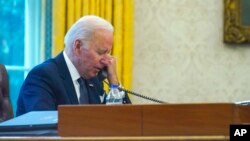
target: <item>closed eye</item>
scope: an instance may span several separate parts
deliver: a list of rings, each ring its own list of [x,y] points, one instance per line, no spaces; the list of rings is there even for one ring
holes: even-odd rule
[[[97,50],[97,54],[99,55],[103,55],[108,54],[111,52],[108,50]]]

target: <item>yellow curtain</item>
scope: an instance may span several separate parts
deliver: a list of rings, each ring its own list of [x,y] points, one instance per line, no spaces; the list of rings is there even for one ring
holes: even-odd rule
[[[64,46],[64,36],[66,32],[75,21],[81,17],[85,15],[96,15],[101,17],[111,22],[114,27],[114,43],[112,53],[113,56],[117,57],[117,64],[118,76],[120,81],[125,88],[131,89],[132,74],[133,38],[133,18],[134,20],[133,13],[134,15],[133,8],[134,4],[133,0],[53,0],[53,7],[52,42],[52,56],[56,55],[63,50]]]

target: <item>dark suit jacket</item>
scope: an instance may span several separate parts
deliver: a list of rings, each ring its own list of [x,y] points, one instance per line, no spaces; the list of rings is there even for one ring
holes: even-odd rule
[[[67,104],[79,104],[74,86],[69,71],[62,53],[61,52],[58,56],[53,59],[50,59],[32,69],[25,80],[20,91],[17,103],[17,110],[16,115],[18,116],[22,114],[26,113],[30,111],[49,110],[57,110],[58,105]],[[88,91],[90,104],[105,104],[105,98],[106,94],[104,93],[102,79],[101,81],[98,76],[88,80],[88,88],[87,86]],[[127,103],[131,103],[129,99],[126,94],[125,100]],[[100,96],[104,98],[103,103],[100,99]]]

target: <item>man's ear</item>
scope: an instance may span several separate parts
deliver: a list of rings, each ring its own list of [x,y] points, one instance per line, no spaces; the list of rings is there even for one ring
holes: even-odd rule
[[[82,43],[79,39],[76,39],[74,42],[74,48],[80,49],[79,48],[81,47]]]
[[[77,38],[74,42],[73,49],[76,54],[79,54],[82,44],[82,42],[78,39]]]

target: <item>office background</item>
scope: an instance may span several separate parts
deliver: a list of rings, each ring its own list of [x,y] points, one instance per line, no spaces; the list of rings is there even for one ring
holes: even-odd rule
[[[223,43],[223,0],[135,0],[134,42],[133,75],[132,85],[134,90],[143,94],[172,103],[207,102],[233,102],[250,99],[250,45],[230,45]],[[132,97],[133,102],[138,103],[152,103],[138,98]]]

